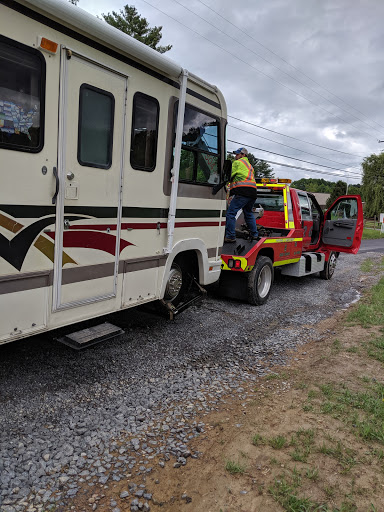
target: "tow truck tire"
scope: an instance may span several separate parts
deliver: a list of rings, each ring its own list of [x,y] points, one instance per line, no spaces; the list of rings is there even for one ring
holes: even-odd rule
[[[325,262],[325,266],[323,270],[321,271],[320,272],[320,277],[323,279],[327,280],[331,279],[334,273],[336,267],[338,254],[335,252],[331,252],[329,256],[328,261]]]
[[[271,259],[265,256],[260,256],[256,261],[255,266],[249,274],[248,281],[248,302],[253,305],[262,305],[267,301],[271,291],[274,275],[274,271]]]

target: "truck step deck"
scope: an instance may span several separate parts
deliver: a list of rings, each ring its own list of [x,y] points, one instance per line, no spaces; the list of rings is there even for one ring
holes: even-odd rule
[[[248,240],[240,238],[236,238],[236,243],[224,243],[222,249],[221,253],[227,255],[232,255],[243,256],[248,253],[251,248],[255,246],[259,242],[256,240]]]
[[[106,340],[125,333],[122,329],[112,324],[105,322],[105,323],[68,334],[61,338],[56,339],[60,342],[76,350],[82,350]]]

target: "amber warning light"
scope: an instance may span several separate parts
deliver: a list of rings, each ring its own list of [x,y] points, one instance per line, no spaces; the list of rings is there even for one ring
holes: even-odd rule
[[[44,50],[50,53],[55,54],[56,54],[58,46],[58,43],[55,42],[48,39],[44,37],[41,37],[39,43],[39,47]]]

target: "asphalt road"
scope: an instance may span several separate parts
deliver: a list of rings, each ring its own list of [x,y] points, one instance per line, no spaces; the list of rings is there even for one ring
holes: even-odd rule
[[[364,240],[362,241],[361,246],[359,251],[360,253],[365,252],[377,252],[384,253],[384,238],[380,238],[382,239]]]

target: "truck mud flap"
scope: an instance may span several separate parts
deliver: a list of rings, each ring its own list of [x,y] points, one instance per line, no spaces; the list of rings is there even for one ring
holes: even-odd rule
[[[248,273],[229,271],[222,271],[220,277],[218,291],[220,295],[228,298],[242,300],[247,300],[247,293]]]

